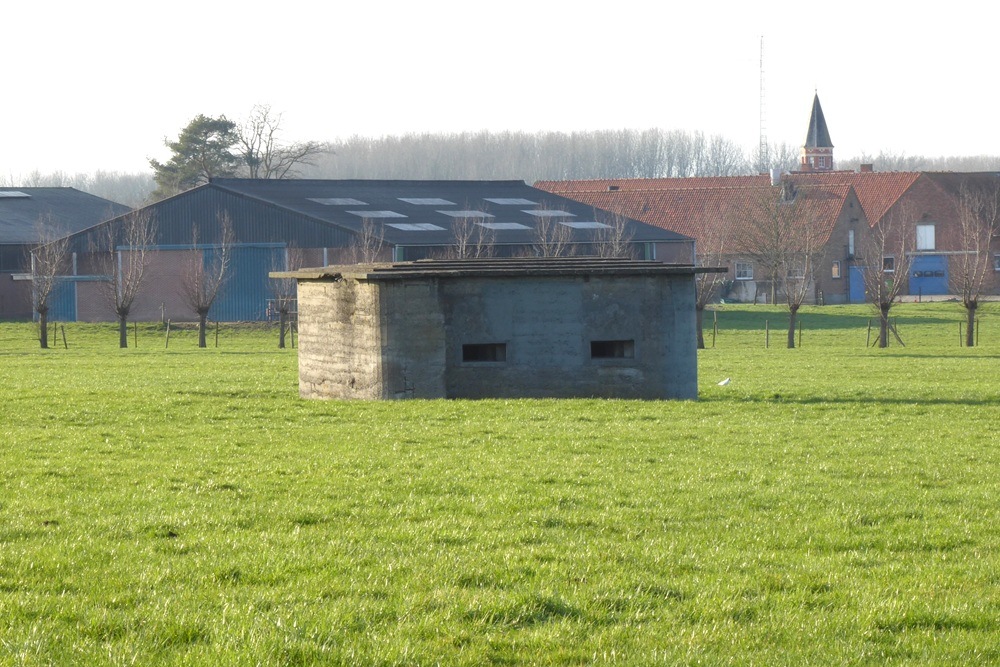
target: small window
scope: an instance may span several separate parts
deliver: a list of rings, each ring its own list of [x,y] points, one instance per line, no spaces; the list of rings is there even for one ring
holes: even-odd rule
[[[893,273],[895,269],[895,260],[894,256],[883,256],[883,271],[886,273]]]
[[[736,280],[753,280],[753,264],[749,262],[736,261],[734,268],[735,276]]]
[[[916,249],[919,251],[927,251],[935,249],[935,224],[918,224],[916,227]]]
[[[848,232],[848,257],[854,257],[855,253],[855,230],[851,229]],[[856,219],[852,219],[852,222],[856,222]]]
[[[831,279],[841,279],[841,261],[834,261],[831,266]]]
[[[506,343],[486,343],[484,344],[464,344],[462,347],[462,362],[471,363],[506,362]]]
[[[591,341],[591,358],[598,359],[634,358],[634,340],[600,340],[596,341]]]
[[[995,254],[993,260],[993,266],[995,271],[1000,272],[1000,254]]]
[[[791,279],[801,279],[805,277],[804,268],[802,265],[792,265],[786,269],[786,278]]]

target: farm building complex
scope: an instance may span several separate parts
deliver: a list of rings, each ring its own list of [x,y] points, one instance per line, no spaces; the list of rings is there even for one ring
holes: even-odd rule
[[[693,266],[669,265],[658,262],[591,258],[511,258],[491,260],[431,260],[392,264],[370,264],[295,271],[299,289],[299,356],[300,392],[303,397],[382,399],[409,398],[563,397],[697,398]]]
[[[917,296],[961,293],[961,281],[970,271],[971,256],[989,270],[987,290],[996,293],[1000,268],[1000,174],[993,172],[971,173],[937,172],[876,172],[866,164],[858,172],[834,170],[832,141],[817,97],[814,102],[798,172],[725,177],[539,181],[535,187],[695,238],[701,263],[724,264],[730,269],[723,298],[741,301],[767,301],[775,298],[777,278],[803,270],[801,259],[777,273],[772,258],[777,249],[762,240],[785,211],[793,209],[799,228],[810,227],[808,253],[820,249],[811,262],[812,301],[824,303],[862,303],[869,299],[863,274],[872,269],[884,271],[887,280],[904,280],[904,293]],[[913,238],[895,243],[876,245],[872,238],[889,228]],[[969,233],[972,217],[985,234]]]
[[[478,257],[615,254],[686,264],[694,262],[693,239],[539,190],[518,181],[369,181],[214,179],[202,186],[102,223],[70,237],[76,272],[64,278],[71,298],[63,299],[51,318],[88,321],[114,318],[101,293],[102,282],[111,279],[100,259],[112,254],[121,265],[136,249],[124,230],[138,221],[153,230],[145,278],[130,317],[138,320],[191,319],[195,315],[183,289],[192,267],[207,266],[223,252],[228,256],[228,278],[211,308],[210,319],[225,321],[266,319],[275,284],[267,278],[270,271],[365,261],[402,261],[433,257]]]

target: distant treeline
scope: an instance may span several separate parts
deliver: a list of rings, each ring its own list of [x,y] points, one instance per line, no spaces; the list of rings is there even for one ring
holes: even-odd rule
[[[574,132],[474,132],[447,134],[415,134],[374,138],[356,136],[329,144],[329,150],[312,157],[312,163],[300,166],[295,177],[325,179],[513,179],[526,181],[571,179],[724,176],[760,173],[772,168],[795,169],[799,162],[799,146],[771,145],[763,159],[758,149],[749,152],[723,136],[672,130],[651,129]],[[155,186],[151,173],[97,172],[93,174],[33,173],[19,180],[8,176],[3,184],[15,186],[69,186],[130,206],[145,204]],[[885,153],[836,159],[836,168],[857,170],[860,164],[873,164],[876,171],[1000,171],[1000,156],[952,157],[929,157]]]

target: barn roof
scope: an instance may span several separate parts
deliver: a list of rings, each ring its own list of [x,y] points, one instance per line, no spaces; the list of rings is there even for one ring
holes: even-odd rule
[[[523,244],[537,240],[537,227],[547,221],[559,221],[572,230],[572,242],[589,242],[598,237],[601,222],[607,224],[609,215],[589,205],[532,187],[521,181],[331,180],[292,179],[286,180],[236,179],[215,178],[206,187],[213,187],[359,233],[367,219],[381,228],[386,242],[396,245],[451,245],[455,239],[454,225],[461,220],[475,222],[494,232],[497,244]],[[689,241],[685,236],[632,219],[625,222],[633,242]]]
[[[56,234],[76,232],[128,211],[129,207],[68,187],[1,187],[0,192],[0,244],[32,244],[39,241],[39,225],[43,224],[50,233]]]

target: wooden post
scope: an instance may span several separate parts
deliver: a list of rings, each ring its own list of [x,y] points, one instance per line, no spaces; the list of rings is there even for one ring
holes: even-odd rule
[[[959,320],[958,325],[959,339],[960,347],[963,347],[963,323]]]
[[[871,346],[871,318],[869,318],[868,321],[868,327],[866,343],[866,348]]]
[[[977,347],[979,344],[979,329],[980,319],[976,317],[975,324],[975,343]]]
[[[133,321],[133,347],[137,347],[137,321]]]
[[[218,348],[219,338],[219,321],[216,322],[215,335],[215,347]]]
[[[768,320],[765,320],[765,349],[769,348],[769,329]]]
[[[65,329],[64,325],[60,325],[62,336],[62,337],[64,344],[64,349],[68,349],[68,345],[66,337]]]
[[[712,347],[714,348],[715,346],[718,328],[717,319],[717,311],[713,311],[713,330]]]
[[[297,322],[295,323],[289,323],[289,329],[291,336],[291,343],[293,350],[296,346],[296,340],[295,336],[297,332]]]
[[[798,345],[800,349],[802,346],[802,322],[800,319],[798,325]]]
[[[171,321],[168,319],[166,323],[165,347],[166,350],[169,346],[169,339],[170,333]]]

